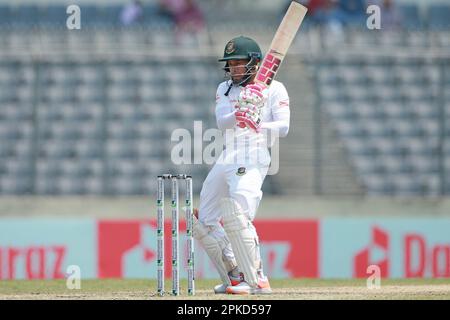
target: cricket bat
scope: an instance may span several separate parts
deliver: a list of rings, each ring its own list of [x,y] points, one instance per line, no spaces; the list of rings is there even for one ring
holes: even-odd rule
[[[307,8],[296,1],[292,1],[281,23],[278,28],[267,53],[263,60],[255,78],[255,82],[262,83],[269,87],[272,81],[277,73],[282,62],[307,12]]]

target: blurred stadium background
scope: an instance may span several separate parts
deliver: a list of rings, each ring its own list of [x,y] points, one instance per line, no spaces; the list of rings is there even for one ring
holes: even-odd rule
[[[86,277],[156,277],[154,255],[130,258],[124,262],[120,254],[140,243],[152,253],[156,243],[153,224],[141,221],[153,219],[157,175],[164,172],[186,172],[194,176],[194,190],[197,195],[210,167],[204,164],[174,166],[170,160],[172,130],[185,127],[193,134],[194,120],[203,121],[203,129],[215,128],[214,99],[217,84],[223,80],[222,65],[217,62],[227,40],[244,33],[258,41],[263,51],[268,47],[289,2],[265,0],[244,1],[196,0],[192,11],[173,13],[156,0],[142,1],[135,16],[129,6],[133,1],[18,1],[0,1],[0,279],[62,278],[65,264],[80,264]],[[273,277],[362,277],[369,261],[381,265],[383,277],[450,277],[450,26],[450,1],[393,1],[394,9],[382,9],[380,30],[368,30],[364,1],[343,0],[334,5],[341,11],[311,9],[284,62],[278,79],[287,86],[291,101],[291,128],[288,137],[280,141],[280,169],[278,175],[268,176],[264,185],[264,197],[257,217],[261,219],[262,240],[268,239],[264,251]],[[65,248],[66,257],[57,274],[39,265],[45,253],[49,262],[57,258],[54,248],[58,243]],[[68,30],[66,7],[75,3],[81,8],[81,30]],[[295,220],[291,238],[286,238],[287,247],[280,244],[285,219]],[[199,252],[199,277],[217,277],[207,269],[207,259]],[[119,256],[102,252],[128,237]],[[271,229],[272,222],[280,224],[280,231]]]

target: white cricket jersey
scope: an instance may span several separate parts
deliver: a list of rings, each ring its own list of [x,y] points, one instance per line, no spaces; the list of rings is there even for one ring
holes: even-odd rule
[[[234,114],[236,109],[237,99],[243,87],[232,86],[227,97],[225,94],[228,90],[231,80],[220,83],[218,87],[216,95],[216,117],[218,128],[224,132],[225,146],[223,157],[230,157],[232,156],[240,158],[245,157],[245,162],[254,162],[251,158],[258,154],[257,162],[264,164],[270,163],[270,156],[267,149],[273,145],[276,136],[280,137],[284,137],[288,134],[290,117],[289,98],[286,88],[281,82],[273,81],[269,89],[267,100],[262,109],[262,115],[261,132],[257,134],[254,130],[247,128],[240,128],[237,124]]]

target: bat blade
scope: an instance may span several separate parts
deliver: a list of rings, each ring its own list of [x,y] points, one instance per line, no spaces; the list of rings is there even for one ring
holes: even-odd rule
[[[275,77],[284,58],[307,12],[307,8],[295,1],[292,1],[284,17],[277,30],[266,55],[263,60],[255,78],[255,82],[262,83],[269,87]]]

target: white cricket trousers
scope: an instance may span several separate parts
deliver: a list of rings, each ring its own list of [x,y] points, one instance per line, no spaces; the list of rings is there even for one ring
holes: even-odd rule
[[[200,195],[199,214],[199,221],[211,231],[210,235],[218,239],[228,238],[220,222],[222,218],[222,214],[220,211],[220,200],[223,198],[232,198],[240,205],[244,213],[250,221],[253,221],[261,199],[263,194],[261,188],[265,177],[268,171],[268,166],[263,166],[255,164],[251,164],[245,165],[216,163],[213,167],[204,181]],[[222,252],[226,258],[233,259],[234,255],[228,240],[228,247]],[[252,223],[252,231],[257,238],[256,231]]]

